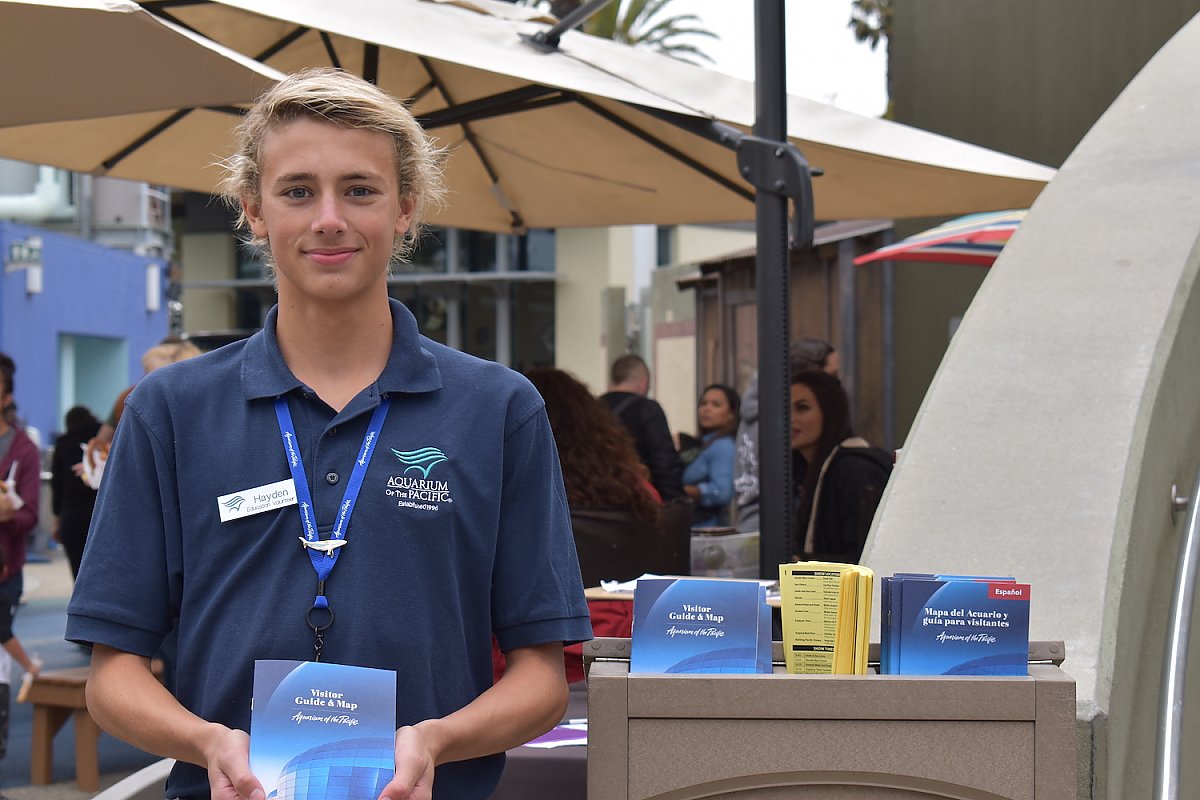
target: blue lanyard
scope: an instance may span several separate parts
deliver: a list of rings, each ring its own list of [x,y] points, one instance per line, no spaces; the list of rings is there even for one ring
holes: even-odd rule
[[[302,539],[317,576],[318,584],[313,608],[328,609],[329,605],[324,590],[325,582],[337,561],[341,546],[345,544],[348,525],[368,467],[390,406],[390,398],[384,398],[373,413],[343,496],[332,535],[328,540],[321,540],[317,532],[312,499],[286,397],[280,396],[275,399],[275,410],[286,456],[295,487],[303,529]],[[313,625],[310,612],[309,624],[318,635],[318,661],[320,649],[320,633],[332,623],[331,610],[329,624],[323,626]]]

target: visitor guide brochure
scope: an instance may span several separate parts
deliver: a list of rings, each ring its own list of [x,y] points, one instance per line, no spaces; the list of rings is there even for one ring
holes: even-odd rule
[[[690,578],[638,580],[634,593],[634,618],[631,648],[631,673],[710,673],[749,674],[772,672],[770,610],[766,603],[766,589],[756,581],[712,580]]]
[[[1030,585],[1016,582],[1012,577],[936,575],[899,573],[881,581],[881,602],[882,606],[880,672],[889,674],[934,675],[1023,676],[1028,674],[1029,615]]]
[[[316,662],[281,660],[255,660],[250,738],[250,766],[269,798],[301,796],[335,798],[342,800],[376,800],[395,772],[396,676],[394,671]]]
[[[794,674],[866,674],[874,572],[860,565],[830,562],[796,562],[780,565],[780,607],[785,664],[788,672]]]

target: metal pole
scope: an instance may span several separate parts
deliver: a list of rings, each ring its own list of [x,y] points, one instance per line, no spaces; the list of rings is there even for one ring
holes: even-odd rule
[[[759,431],[760,575],[765,578],[778,578],[778,564],[790,561],[792,526],[792,492],[789,403],[790,397],[788,361],[789,328],[788,315],[789,284],[787,198],[761,189],[756,192],[757,291],[760,422]],[[784,24],[784,0],[755,0],[756,106],[755,136],[779,142],[786,141],[786,106]]]
[[[1180,774],[1183,757],[1184,691],[1188,666],[1189,639],[1197,582],[1197,572],[1200,567],[1200,474],[1198,474],[1189,500],[1190,508],[1180,547],[1163,663],[1162,688],[1156,745],[1156,758],[1153,795],[1154,800],[1177,800],[1180,796]]]

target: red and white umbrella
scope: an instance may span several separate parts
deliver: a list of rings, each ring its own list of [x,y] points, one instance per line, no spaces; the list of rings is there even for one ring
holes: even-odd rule
[[[971,214],[951,220],[943,224],[856,258],[853,262],[858,265],[879,261],[900,261],[933,262],[986,266],[992,265],[1027,213],[1025,209]]]

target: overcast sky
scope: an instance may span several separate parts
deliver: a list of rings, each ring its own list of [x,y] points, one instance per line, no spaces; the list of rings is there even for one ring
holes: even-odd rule
[[[848,24],[850,16],[850,0],[787,0],[786,7],[787,88],[789,93],[807,97],[870,116],[880,116],[886,108],[886,43],[882,41],[874,52],[868,45],[856,42]],[[741,78],[754,79],[753,2],[749,0],[674,0],[667,7],[669,14],[695,13],[706,27],[719,35],[721,40],[695,39],[717,61],[715,68]]]

